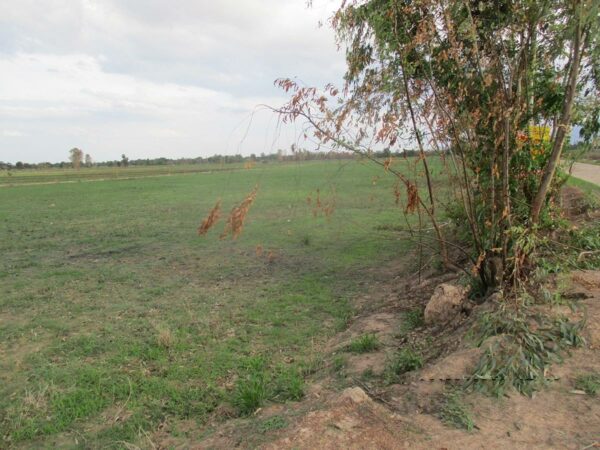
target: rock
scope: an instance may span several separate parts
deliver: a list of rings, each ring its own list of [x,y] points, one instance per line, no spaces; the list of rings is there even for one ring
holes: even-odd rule
[[[434,292],[425,309],[424,314],[424,320],[427,325],[440,324],[446,323],[456,317],[461,310],[461,306],[466,297],[466,289],[461,287],[446,283],[442,283],[435,288]]]

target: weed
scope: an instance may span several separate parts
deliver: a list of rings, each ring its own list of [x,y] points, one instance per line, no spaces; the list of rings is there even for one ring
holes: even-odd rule
[[[394,382],[397,378],[405,373],[421,368],[423,365],[423,361],[421,356],[411,349],[405,348],[401,350],[388,361],[385,372],[385,376],[388,382]]]
[[[460,429],[464,429],[471,432],[475,426],[468,407],[464,402],[460,391],[456,390],[453,390],[444,394],[444,397],[439,414],[442,421],[446,424]]]
[[[374,351],[379,349],[381,345],[380,341],[375,334],[365,334],[352,341],[347,347],[348,351],[355,353],[365,353]]]
[[[252,373],[237,381],[233,398],[233,403],[238,409],[241,415],[245,416],[250,414],[263,405],[269,396],[267,383],[263,374],[261,373]]]
[[[600,373],[592,373],[590,374],[582,375],[578,376],[575,382],[575,388],[582,390],[587,394],[592,396],[596,396],[600,391]]]

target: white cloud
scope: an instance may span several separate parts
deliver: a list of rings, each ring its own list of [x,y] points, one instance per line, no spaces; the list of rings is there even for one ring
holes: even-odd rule
[[[184,0],[168,3],[161,0],[49,0],[41,8],[38,1],[22,0],[17,3],[0,0],[0,129],[19,130],[24,134],[18,145],[4,133],[0,134],[0,160],[23,160],[32,161],[65,159],[66,149],[76,146],[86,147],[96,160],[117,158],[124,150],[130,157],[191,156],[237,151],[239,125],[259,103],[278,104],[285,100],[283,94],[271,85],[278,76],[298,76],[310,85],[339,80],[343,70],[343,55],[337,53],[331,31],[317,26],[317,21],[326,19],[335,4],[327,1],[312,9],[305,9],[305,0],[249,0],[242,2],[232,0],[212,1]],[[262,113],[254,122],[242,152],[271,151],[261,148],[270,117]]]
[[[0,133],[1,136],[6,137],[21,137],[25,134],[17,130],[1,130]]]

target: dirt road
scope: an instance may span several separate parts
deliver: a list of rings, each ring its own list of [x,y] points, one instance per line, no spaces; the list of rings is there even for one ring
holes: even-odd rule
[[[573,166],[572,175],[577,178],[599,185],[600,185],[600,165],[587,164],[583,163],[575,163]]]

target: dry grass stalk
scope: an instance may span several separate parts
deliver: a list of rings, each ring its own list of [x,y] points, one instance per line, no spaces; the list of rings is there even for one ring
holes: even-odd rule
[[[158,332],[157,341],[159,345],[160,346],[164,348],[170,348],[173,344],[174,343],[174,339],[172,334],[170,330],[166,328],[160,328],[162,329],[158,329]]]
[[[410,213],[414,212],[417,208],[419,204],[419,200],[418,189],[415,184],[408,182],[407,185],[407,203],[405,211],[406,213]]]
[[[199,236],[205,235],[214,225],[218,221],[220,217],[221,206],[221,202],[219,199],[208,215],[202,222],[197,231]]]
[[[258,185],[256,185],[254,189],[247,195],[241,203],[232,209],[229,216],[224,230],[220,237],[222,239],[226,238],[230,233],[233,239],[236,239],[242,231],[245,219],[250,208],[256,197],[258,189]]]
[[[395,204],[398,206],[400,202],[401,196],[400,185],[399,187],[400,182],[399,181],[395,183],[394,188]]]

